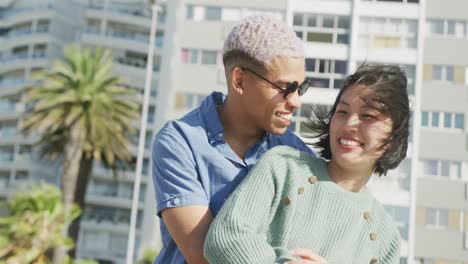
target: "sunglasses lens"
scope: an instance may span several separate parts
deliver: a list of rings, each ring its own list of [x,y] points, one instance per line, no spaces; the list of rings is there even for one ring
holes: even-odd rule
[[[290,94],[295,92],[298,88],[298,86],[299,86],[297,81],[295,81],[290,84],[289,84],[284,93],[284,98],[285,98]]]
[[[306,92],[309,88],[310,86],[309,79],[307,79],[299,86],[299,90],[298,92],[300,96],[301,96],[306,93]]]

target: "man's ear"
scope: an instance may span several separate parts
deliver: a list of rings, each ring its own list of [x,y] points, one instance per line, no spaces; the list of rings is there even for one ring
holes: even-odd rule
[[[231,71],[231,75],[230,86],[231,86],[234,93],[242,95],[244,91],[244,84],[245,84],[244,80],[245,76],[245,72],[241,69],[238,67],[234,67]]]

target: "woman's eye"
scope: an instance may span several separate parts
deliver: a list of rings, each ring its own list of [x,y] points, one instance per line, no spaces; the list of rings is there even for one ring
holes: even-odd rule
[[[372,119],[372,120],[376,119],[376,116],[369,114],[364,114],[361,116],[365,119]]]
[[[345,115],[347,112],[344,110],[338,110],[337,109],[336,114]]]

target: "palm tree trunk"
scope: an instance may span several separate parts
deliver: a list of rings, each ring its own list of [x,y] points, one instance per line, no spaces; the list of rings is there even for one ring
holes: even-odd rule
[[[68,218],[71,212],[74,196],[76,189],[80,163],[82,156],[82,151],[85,138],[85,130],[81,128],[78,124],[76,124],[70,128],[70,138],[67,142],[64,148],[64,159],[62,173],[61,188],[63,195],[65,217]],[[66,254],[66,248],[60,247],[55,250],[54,261],[55,264],[60,264],[64,262]],[[69,225],[65,223],[64,232],[66,235]]]
[[[78,174],[77,183],[78,183],[75,190],[74,201],[83,211],[85,208],[85,197],[90,175],[92,171],[93,159],[87,157],[83,155],[80,161],[79,173]],[[68,233],[69,236],[77,245],[78,241],[78,236],[80,227],[81,215],[78,218],[74,219],[69,228]],[[75,258],[76,252],[76,247],[69,250],[68,253],[70,257]]]

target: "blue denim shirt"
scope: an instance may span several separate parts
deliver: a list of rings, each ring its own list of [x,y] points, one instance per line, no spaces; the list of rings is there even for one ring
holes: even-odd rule
[[[195,205],[205,205],[209,207],[213,216],[217,214],[226,199],[245,177],[260,157],[268,150],[277,145],[287,145],[314,155],[310,148],[306,146],[304,142],[289,130],[283,135],[273,135],[268,133],[247,151],[244,160],[240,159],[223,139],[224,131],[217,113],[216,106],[224,103],[226,96],[219,92],[215,92],[204,99],[200,106],[180,119],[169,122],[156,134],[152,150],[152,166],[153,178],[156,196],[157,213],[160,217],[160,212],[166,208]],[[164,264],[175,263],[186,263],[184,258],[168,231],[163,221],[160,221],[160,225],[163,247],[155,262]]]

